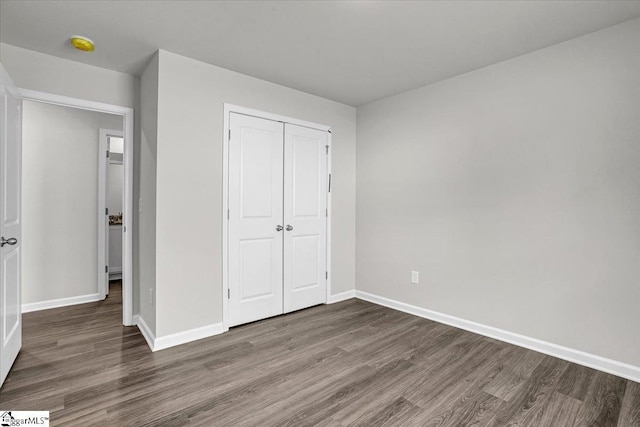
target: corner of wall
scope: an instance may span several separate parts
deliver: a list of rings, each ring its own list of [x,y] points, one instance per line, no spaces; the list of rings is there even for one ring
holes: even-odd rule
[[[137,211],[137,248],[133,250],[137,255],[135,288],[137,288],[139,316],[145,321],[144,326],[154,337],[156,332],[156,199],[157,161],[158,113],[158,53],[149,62],[140,79],[140,144],[137,168],[137,192],[138,196],[136,201]]]

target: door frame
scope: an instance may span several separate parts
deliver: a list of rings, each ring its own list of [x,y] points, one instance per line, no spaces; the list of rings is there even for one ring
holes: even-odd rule
[[[318,124],[281,115],[269,113],[224,102],[223,151],[223,200],[221,213],[223,236],[222,240],[223,284],[221,293],[223,305],[222,321],[224,330],[228,330],[228,292],[229,286],[228,263],[229,259],[228,246],[228,234],[229,230],[228,223],[229,197],[229,148],[230,114],[235,113],[309,128],[328,132],[327,144],[329,148],[327,159],[327,178],[328,182],[327,203],[328,214],[326,224],[326,262],[328,275],[327,280],[326,299],[325,303],[329,303],[331,294],[331,282],[332,278],[331,261],[331,229],[332,211],[331,198],[332,194],[331,187],[332,183],[330,178],[331,174],[332,142],[332,131],[330,126]]]
[[[99,268],[103,265],[109,266],[109,216],[107,213],[108,189],[109,167],[112,161],[110,156],[102,156],[111,149],[108,143],[108,137],[117,137],[124,138],[124,132],[118,130],[106,129],[99,129],[99,161],[98,214],[98,286],[98,290],[100,295],[100,299],[104,300],[108,294],[108,287],[111,270]],[[123,219],[126,214],[126,209],[124,201],[124,190],[123,192]],[[122,252],[124,255],[124,239],[123,244]]]
[[[133,147],[134,143],[134,112],[133,108],[126,107],[75,98],[26,89],[19,89],[19,97],[23,100],[33,101],[68,107],[122,116],[123,120],[124,153],[123,158],[124,168],[123,231],[123,271],[122,275],[123,303],[123,325],[130,326],[134,325],[133,318],[133,175],[134,153]],[[104,215],[104,205],[102,210],[97,213]],[[104,271],[104,267],[99,264],[99,270]],[[100,294],[100,286],[98,290]]]

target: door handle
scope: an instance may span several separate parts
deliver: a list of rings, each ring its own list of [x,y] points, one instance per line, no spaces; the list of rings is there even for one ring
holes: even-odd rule
[[[286,231],[292,231],[293,229],[294,228],[290,225],[287,225],[286,227]]]
[[[276,231],[278,231],[278,232],[283,230],[283,226],[281,225],[277,225],[276,227]]]
[[[17,243],[18,242],[16,238],[12,238],[6,239],[2,235],[0,242],[0,247],[3,247],[8,244],[9,245],[16,245]]]

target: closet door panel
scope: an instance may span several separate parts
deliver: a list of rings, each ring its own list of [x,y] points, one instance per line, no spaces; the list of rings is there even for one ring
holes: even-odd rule
[[[326,255],[327,161],[327,132],[294,125],[285,124],[284,162],[284,221],[285,225],[284,242],[284,311],[288,312],[308,307],[326,302]]]
[[[232,326],[265,318],[283,313],[283,231],[278,231],[277,227],[282,225],[283,207],[283,123],[232,113],[230,119],[231,136],[229,143],[229,266],[228,325]]]

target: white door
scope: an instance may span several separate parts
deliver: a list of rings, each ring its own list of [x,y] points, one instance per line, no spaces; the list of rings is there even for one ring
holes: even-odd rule
[[[283,251],[282,247],[283,239],[283,123],[239,114],[230,113],[229,159],[229,233],[228,237],[229,263],[228,325],[233,326],[277,315],[283,313]]]
[[[21,292],[20,288],[21,274],[21,135],[21,101],[10,92],[16,90],[0,64],[0,233],[1,237],[0,286],[0,386],[2,385],[21,348]]]
[[[285,226],[284,243],[284,311],[288,312],[308,307],[326,302],[327,276],[326,270],[327,252],[326,228],[327,220],[327,170],[328,136],[327,132],[289,124],[285,124],[284,162],[284,222]]]

